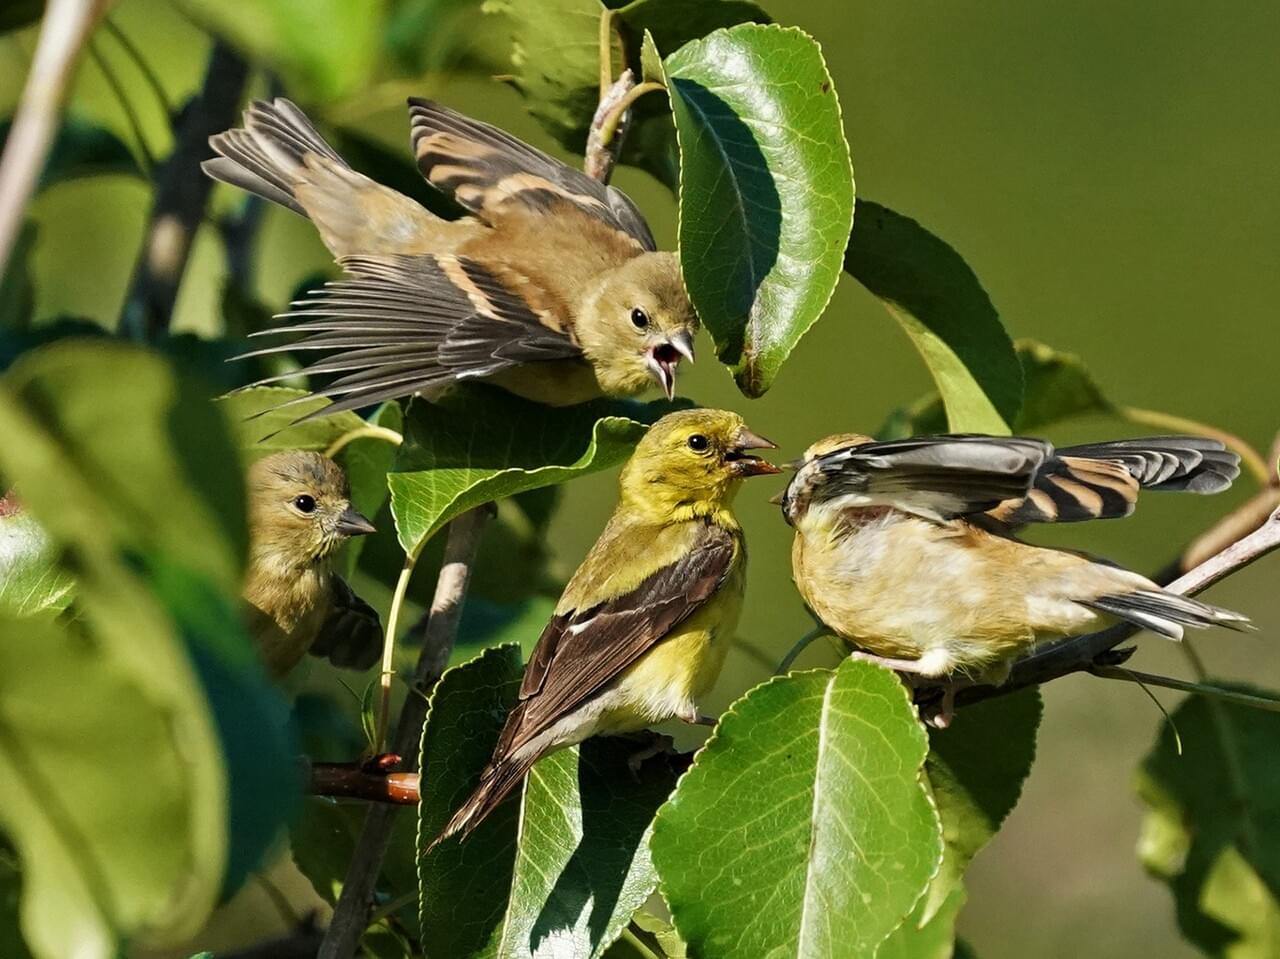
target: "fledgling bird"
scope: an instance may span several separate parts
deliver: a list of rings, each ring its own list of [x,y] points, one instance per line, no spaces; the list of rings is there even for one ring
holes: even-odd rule
[[[246,621],[268,672],[277,679],[291,670],[308,651],[343,667],[364,670],[376,663],[380,654],[383,636],[378,614],[351,591],[350,587],[330,569],[332,556],[349,537],[374,532],[373,524],[351,507],[348,482],[341,468],[329,458],[310,451],[290,450],[273,454],[255,462],[249,470],[250,560],[243,593]]]
[[[1013,537],[1012,527],[1031,522],[1062,522],[1126,516],[1133,511],[1139,488],[1211,493],[1226,489],[1239,472],[1239,458],[1214,440],[1180,436],[1117,441],[1060,449],[1038,439],[968,435],[923,437],[881,443],[856,433],[822,439],[808,449],[780,501],[785,519],[796,529],[792,554],[794,579],[806,603],[826,626],[857,648],[856,654],[898,671],[930,677],[957,676],[997,683],[1007,677],[1012,661],[1042,640],[1093,631],[1110,618],[1125,620],[1177,640],[1185,627],[1246,626],[1244,615],[1167,592],[1144,576],[1078,553],[1026,544]],[[949,698],[940,721],[949,719]]]
[[[309,217],[349,278],[314,291],[283,316],[298,322],[265,333],[307,333],[301,341],[245,354],[251,356],[294,350],[322,350],[328,354],[302,372],[337,375],[316,393],[334,399],[323,415],[470,379],[485,378],[523,397],[551,405],[568,405],[603,396],[639,395],[655,382],[672,398],[680,359],[692,360],[697,318],[686,294],[676,254],[659,251],[642,214],[625,194],[587,176],[491,125],[472,120],[429,100],[410,99],[412,149],[426,181],[470,213],[454,222],[436,216],[411,199],[353,170],[318,133],[303,112],[286,98],[252,103],[243,126],[210,138],[217,157],[202,164],[208,174]]]
[[[751,432],[735,413],[701,409],[672,413],[659,420],[642,439],[620,477],[620,500],[607,526],[567,586],[526,667],[516,707],[509,714],[492,757],[475,790],[428,848],[455,834],[466,835],[511,792],[540,757],[593,736],[635,732],[671,718],[703,723],[696,702],[715,683],[737,621],[743,593],[746,554],[742,533],[730,506],[742,479],[781,471],[748,450],[773,448],[773,444]]]

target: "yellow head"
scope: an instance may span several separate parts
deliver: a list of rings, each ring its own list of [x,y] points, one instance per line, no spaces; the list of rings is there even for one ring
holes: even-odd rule
[[[657,382],[669,398],[674,397],[676,369],[682,357],[694,362],[693,338],[699,324],[683,286],[677,255],[667,252],[647,252],[634,257],[603,275],[599,284],[589,292],[580,309],[575,330],[579,342],[595,370],[602,391],[609,395],[635,395]]]
[[[374,532],[373,524],[351,507],[348,482],[342,470],[330,459],[314,452],[293,450],[274,454],[256,462],[249,471],[249,497],[252,559],[255,566],[282,574],[303,569],[328,558],[351,536]]]
[[[789,464],[796,472],[783,493],[771,500],[781,506],[784,517],[789,524],[795,526],[803,522],[809,508],[812,492],[819,468],[816,462],[820,457],[838,450],[859,446],[873,441],[872,437],[856,433],[832,434],[809,445],[801,459]]]
[[[671,413],[656,422],[640,442],[621,474],[621,495],[623,508],[658,522],[715,514],[728,506],[741,480],[751,476],[779,473],[778,467],[746,451],[775,448],[774,444],[750,431],[739,415],[727,411],[699,409]]]

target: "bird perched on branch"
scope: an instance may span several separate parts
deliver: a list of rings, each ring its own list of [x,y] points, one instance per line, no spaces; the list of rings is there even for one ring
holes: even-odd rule
[[[471,214],[453,222],[436,216],[411,199],[353,170],[318,133],[299,108],[285,98],[251,104],[243,127],[214,136],[210,142],[218,156],[202,165],[208,174],[309,217],[348,276],[298,301],[285,317],[297,321],[268,333],[306,333],[301,341],[248,354],[317,349],[328,354],[303,371],[336,377],[316,392],[334,399],[323,415],[470,379],[485,378],[523,397],[552,405],[573,404],[601,396],[635,396],[655,383],[671,398],[680,359],[692,360],[697,317],[686,295],[676,254],[658,251],[645,219],[628,197],[490,125],[470,119],[431,101],[410,99],[413,150],[425,179]]]
[[[247,622],[268,672],[279,678],[293,668],[307,651],[328,658],[337,666],[365,670],[377,662],[384,638],[377,613],[352,592],[349,586],[331,571],[331,557],[348,538],[373,532],[375,527],[351,506],[347,478],[335,462],[315,452],[294,450],[276,453],[255,462],[249,471],[250,559],[243,595]]]
[[[785,519],[796,529],[792,555],[794,579],[807,604],[825,625],[856,647],[856,655],[905,673],[1000,683],[1014,659],[1044,639],[1093,631],[1110,619],[1120,619],[1178,640],[1186,627],[1244,627],[1249,620],[1240,614],[1168,592],[1144,576],[1074,552],[1028,545],[1012,537],[1012,528],[1020,524],[1125,517],[1133,510],[1139,489],[1214,493],[1227,488],[1239,472],[1239,458],[1214,440],[1179,436],[1117,441],[1056,450],[1045,440],[974,435],[925,437],[885,442],[849,433],[829,437],[810,446],[780,501]],[[949,698],[939,719],[949,719]]]
[[[475,790],[431,845],[456,834],[466,835],[516,787],[539,757],[594,736],[635,732],[671,718],[703,723],[696,703],[717,678],[738,617],[744,585],[745,550],[741,531],[730,506],[742,478],[779,472],[778,468],[747,451],[774,446],[749,430],[735,413],[692,409],[667,415],[650,428],[621,474],[619,503],[607,526],[567,586],[526,667],[517,704],[509,714],[492,757]]]

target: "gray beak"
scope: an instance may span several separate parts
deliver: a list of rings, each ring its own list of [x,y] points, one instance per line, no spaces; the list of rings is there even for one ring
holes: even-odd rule
[[[749,454],[745,451],[757,449],[776,449],[775,444],[742,426],[735,438],[732,449],[724,457],[730,463],[734,476],[741,478],[760,475],[768,475],[782,472],[778,467],[759,457]]]
[[[374,525],[354,508],[348,507],[339,517],[336,529],[342,536],[351,536],[364,535],[376,532]]]
[[[663,390],[668,400],[673,399],[675,392],[675,373],[681,358],[694,362],[694,354],[692,333],[682,330],[662,340],[649,348],[646,357],[646,364],[651,375]]]

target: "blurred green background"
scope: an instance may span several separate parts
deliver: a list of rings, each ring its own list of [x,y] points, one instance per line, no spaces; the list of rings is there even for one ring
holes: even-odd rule
[[[800,25],[821,41],[841,99],[859,193],[916,219],[956,248],[978,274],[1010,331],[1080,355],[1112,400],[1189,416],[1237,433],[1265,452],[1279,427],[1280,303],[1280,99],[1280,5],[1263,1],[1222,6],[1179,0],[1068,3],[812,0],[765,5],[780,22]],[[1194,954],[1177,934],[1168,890],[1144,876],[1133,853],[1141,812],[1132,792],[1133,768],[1155,739],[1162,717],[1136,686],[1075,677],[1049,687],[1038,758],[1020,807],[970,871],[962,932],[983,959]],[[876,428],[892,410],[930,389],[925,368],[878,302],[845,277],[823,320],[808,334],[766,398],[747,402],[700,341],[702,359],[683,381],[683,391],[704,404],[736,407],[790,459],[821,434]],[[117,316],[150,202],[143,183],[117,178],[69,183],[36,201],[38,315]],[[776,489],[764,481],[745,490],[739,508],[750,541],[751,571],[742,639],[708,708],[719,709],[756,682],[809,625],[789,578],[789,531],[766,500]],[[1214,498],[1150,496],[1130,521],[1036,532],[1042,540],[1083,548],[1145,571],[1159,567],[1195,534],[1254,491],[1247,474],[1234,492]],[[550,148],[515,92],[485,77],[440,71],[412,83],[385,84],[329,110],[398,149],[408,149],[403,96],[427,94]],[[1209,600],[1250,613],[1260,629],[1254,637],[1218,632],[1194,638],[1215,673],[1280,687],[1280,559],[1273,556],[1209,592]],[[180,102],[200,81],[207,38],[164,0],[121,0],[112,18],[145,52],[173,101]],[[328,256],[305,221],[272,208],[260,238],[258,294],[277,309],[303,279],[327,267]],[[613,506],[615,476],[605,473],[569,485],[550,529],[551,549],[562,572],[578,562]],[[175,329],[217,334],[224,261],[211,227],[204,229],[181,293]],[[81,66],[71,108],[132,140],[123,114],[93,61]],[[662,246],[675,246],[674,200],[647,175],[623,167],[614,179],[645,209]],[[167,151],[168,128],[118,47],[103,41],[101,51],[121,74],[155,152]],[[35,45],[31,30],[0,38],[0,112],[10,114]],[[208,948],[276,916],[263,890],[251,886]],[[1174,646],[1146,635],[1134,664],[1144,670],[1184,674],[1184,661]],[[1073,421],[1050,438],[1069,443],[1141,432],[1115,420]],[[814,648],[801,664],[833,662],[828,649]],[[216,204],[235,199],[220,187]]]

